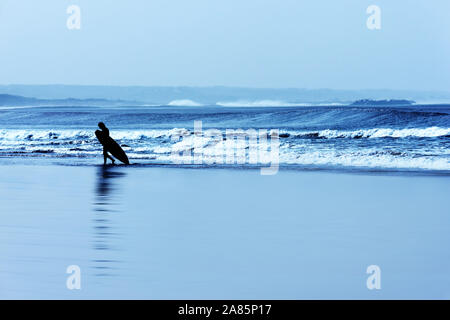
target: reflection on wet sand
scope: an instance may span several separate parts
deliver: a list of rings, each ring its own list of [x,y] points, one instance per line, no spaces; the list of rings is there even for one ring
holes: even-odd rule
[[[93,262],[93,267],[96,271],[96,276],[111,276],[114,274],[113,270],[117,269],[117,263],[121,261],[115,258],[116,253],[119,248],[118,242],[120,238],[119,233],[115,230],[114,217],[122,212],[120,209],[121,205],[121,195],[120,188],[117,181],[126,176],[126,173],[120,172],[118,168],[111,166],[100,166],[97,171],[97,175],[96,196],[93,205],[94,216],[93,221],[93,247],[96,252]]]

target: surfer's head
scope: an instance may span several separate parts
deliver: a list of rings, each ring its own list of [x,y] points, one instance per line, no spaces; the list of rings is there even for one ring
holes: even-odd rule
[[[103,130],[104,129],[106,128],[105,124],[103,122],[99,122],[98,125],[99,128]]]

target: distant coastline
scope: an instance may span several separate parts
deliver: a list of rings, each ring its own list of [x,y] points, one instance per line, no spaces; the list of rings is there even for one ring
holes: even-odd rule
[[[150,106],[189,107],[218,106],[219,107],[283,107],[336,106],[347,107],[358,106],[362,107],[381,106],[392,107],[430,105],[450,105],[450,101],[438,103],[417,103],[416,101],[407,99],[362,99],[346,102],[336,102],[332,101],[320,102],[294,102],[283,100],[241,100],[225,102],[219,101],[208,103],[203,103],[188,99],[172,100],[168,97],[165,101],[158,103],[141,100],[142,101],[116,99],[94,98],[61,98],[55,99],[49,98],[45,99],[33,97],[0,93],[0,106],[4,107],[49,106],[80,106],[78,107],[87,106],[110,106],[108,107],[129,106],[143,107]]]
[[[326,105],[349,105],[360,100],[384,101],[395,100],[401,100],[416,101],[416,104],[450,104],[450,92],[436,91],[393,90],[381,89],[355,90],[284,88],[255,88],[218,86],[202,87],[175,86],[171,87],[165,86],[112,86],[90,85],[0,85],[0,94],[34,98],[45,101],[37,101],[42,104],[57,103],[82,105],[88,103],[92,105],[103,104],[134,105],[187,105],[193,106],[206,105],[243,106],[285,106]],[[29,99],[29,104],[37,102]]]
[[[137,105],[142,104],[135,101],[113,100],[97,98],[83,99],[72,98],[58,99],[40,99],[32,97],[28,97],[6,94],[0,94],[0,106],[25,106],[29,105],[36,106],[83,106],[90,105],[88,106],[113,105]]]

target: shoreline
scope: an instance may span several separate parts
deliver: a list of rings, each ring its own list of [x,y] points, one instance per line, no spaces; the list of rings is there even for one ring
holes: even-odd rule
[[[407,169],[397,168],[399,169],[387,168],[361,167],[318,166],[296,165],[279,165],[279,169],[275,176],[280,172],[318,172],[340,174],[348,174],[374,176],[397,176],[426,177],[450,177],[450,170]],[[115,165],[107,164],[106,167],[129,168],[168,168],[172,169],[213,170],[249,171],[251,172],[268,166],[248,165],[233,165],[179,164],[159,162],[155,162],[131,163],[127,165],[121,163],[117,160]],[[73,167],[103,167],[102,160],[99,156],[97,160],[90,159],[86,160],[82,159],[77,163],[69,163],[53,158],[32,157],[22,158],[0,157],[0,167],[13,166],[50,166]]]

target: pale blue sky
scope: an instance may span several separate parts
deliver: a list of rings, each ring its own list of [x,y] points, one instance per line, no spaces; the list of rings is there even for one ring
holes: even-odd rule
[[[450,90],[450,0],[370,0],[188,0],[126,0],[118,1],[96,0],[0,0],[0,84],[167,85],[207,86],[216,85],[258,87],[281,87],[355,89],[376,89]],[[382,12],[382,30],[368,30],[366,8],[372,4],[380,5]],[[73,3],[81,7],[81,30],[67,30],[67,7]]]

